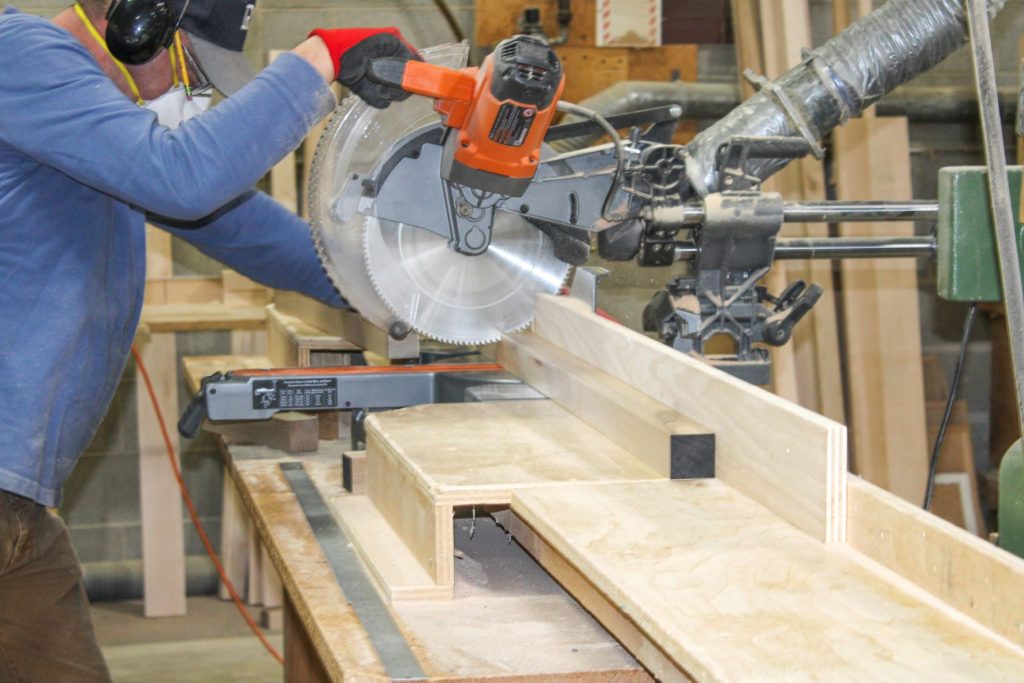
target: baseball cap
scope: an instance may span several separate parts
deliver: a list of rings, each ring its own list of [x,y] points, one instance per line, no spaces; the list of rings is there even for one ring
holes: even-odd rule
[[[189,36],[195,56],[203,70],[217,89],[226,96],[234,94],[253,78],[254,72],[242,51],[248,32],[250,20],[256,4],[256,0],[190,0],[179,27]],[[184,6],[186,0],[177,0],[178,6]]]

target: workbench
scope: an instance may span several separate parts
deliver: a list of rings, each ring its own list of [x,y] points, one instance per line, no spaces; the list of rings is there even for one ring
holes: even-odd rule
[[[550,399],[480,404],[429,405],[373,415],[368,419],[365,487],[350,495],[342,490],[340,461],[348,443],[322,440],[316,453],[292,457],[265,447],[225,443],[225,462],[287,592],[285,623],[288,680],[377,680],[392,670],[373,635],[378,625],[357,617],[309,524],[293,476],[312,482],[327,516],[337,524],[424,675],[435,680],[706,680],[1013,680],[1024,668],[1024,562],[846,473],[844,428],[589,313],[579,303],[539,299],[534,332],[503,338],[497,359]],[[701,447],[683,456],[706,458],[706,431],[715,435],[713,477],[673,480],[680,440]]]
[[[580,680],[636,681],[649,680],[642,667],[541,570],[518,551],[499,568],[497,577],[467,550],[460,561],[461,589],[454,599],[402,602],[396,609],[396,618],[427,674],[434,680]],[[386,680],[384,669],[366,631],[346,599],[301,508],[280,471],[281,462],[300,462],[326,501],[337,501],[346,496],[341,487],[342,442],[325,442],[319,452],[294,457],[262,446],[224,445],[226,467],[285,587],[285,681]],[[472,547],[486,553],[506,544],[505,534],[480,518]]]

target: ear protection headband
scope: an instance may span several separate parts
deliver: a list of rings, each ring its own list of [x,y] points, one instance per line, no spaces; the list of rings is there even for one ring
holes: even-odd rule
[[[180,24],[189,5],[189,0],[185,0],[180,12],[175,11],[170,0],[114,0],[108,10],[106,16],[108,23],[105,33],[105,39],[110,52],[117,60],[130,65],[140,65],[152,59],[163,49],[171,46],[174,35]]]

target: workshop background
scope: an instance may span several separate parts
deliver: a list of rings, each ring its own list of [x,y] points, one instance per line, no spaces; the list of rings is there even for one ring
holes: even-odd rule
[[[136,413],[141,395],[134,365],[130,361],[106,419],[66,486],[62,513],[85,569],[87,590],[93,601],[139,599],[142,595],[141,530],[139,494],[139,443]],[[255,67],[265,65],[269,51],[288,49],[304,39],[311,27],[396,25],[418,47],[451,41],[452,30],[432,0],[259,0],[245,52]],[[695,63],[666,65],[664,79],[675,71],[701,82],[737,83],[737,77],[728,0],[663,0],[665,43],[698,43]],[[970,344],[961,397],[966,401],[970,438],[984,513],[992,514],[992,453],[1004,453],[1009,442],[1006,434],[997,434],[993,443],[991,389],[993,345],[988,315],[983,315]],[[934,199],[937,194],[937,170],[944,166],[984,164],[976,114],[967,106],[968,115],[939,122],[910,119],[910,136],[914,199]],[[939,300],[935,294],[935,264],[921,263],[919,273],[922,355],[935,358],[950,377],[959,347],[964,307]],[[217,447],[211,435],[183,443],[182,464],[185,478],[215,547],[220,547],[223,471]],[[615,264],[600,303],[626,324],[638,328],[643,307],[669,277],[669,269],[640,269],[629,263]],[[1020,35],[1024,34],[1024,4],[1011,1],[992,28],[1000,88],[1010,91],[1019,88]],[[192,526],[185,518],[188,594],[214,594],[219,582]],[[509,6],[540,4],[504,0],[448,0],[455,19],[475,47],[474,30],[484,14],[509,14]],[[177,332],[177,356],[231,354],[232,333],[213,331]],[[913,86],[961,86],[968,92],[973,84],[969,55],[963,50],[945,63],[914,81]],[[172,247],[173,276],[219,276],[222,267],[177,240]],[[814,40],[818,45],[832,35],[832,0],[810,0]],[[23,1],[17,4],[21,10],[50,17],[68,6],[66,2]],[[600,85],[605,64],[595,63],[587,87]],[[179,403],[185,405],[189,392],[181,381]],[[1006,127],[1007,145],[1017,144],[1011,126]],[[575,12],[578,21],[590,21],[584,11]],[[920,225],[917,230],[925,235],[933,226]],[[585,87],[580,78],[573,87]]]

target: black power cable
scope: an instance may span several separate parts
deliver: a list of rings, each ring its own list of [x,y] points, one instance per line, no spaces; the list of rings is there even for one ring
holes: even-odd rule
[[[930,510],[933,496],[939,456],[956,398],[965,362],[968,344],[972,331],[977,309],[977,303],[972,303],[965,318],[960,349],[943,416],[936,438],[930,460],[926,491],[923,506],[924,510]]]
[[[465,39],[465,35],[462,29],[449,6],[445,0],[434,0],[434,4],[444,17],[450,29],[454,36],[456,42],[461,42]]]

